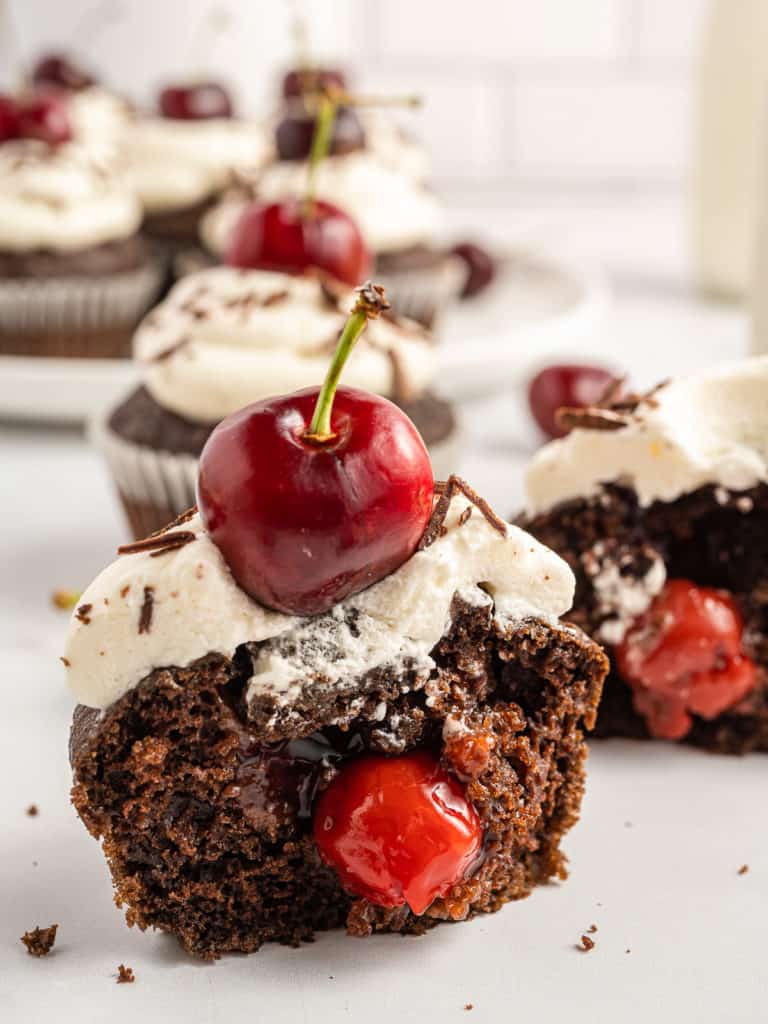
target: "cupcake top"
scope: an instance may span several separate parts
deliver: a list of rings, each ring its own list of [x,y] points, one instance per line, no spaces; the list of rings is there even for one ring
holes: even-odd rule
[[[663,384],[645,396],[583,411],[581,425],[564,438],[547,444],[535,455],[527,474],[528,512],[539,515],[564,501],[596,495],[604,484],[613,483],[632,488],[642,507],[659,500],[669,502],[704,485],[718,485],[737,492],[768,481],[768,355],[723,365],[714,369]]]
[[[76,144],[67,144],[55,147],[33,140],[18,140],[0,144],[0,250],[25,252],[40,249],[72,251],[130,237],[137,231],[141,220],[141,209],[138,201],[125,182],[108,162]]]
[[[224,189],[238,172],[249,172],[261,167],[270,156],[271,146],[262,127],[254,122],[229,118],[215,118],[187,120],[157,117],[153,118],[137,118],[125,129],[123,149],[125,164],[131,182],[148,212],[175,210],[203,202]]]
[[[75,137],[83,146],[96,153],[110,155],[118,148],[122,140],[122,136],[130,122],[131,116],[129,105],[117,95],[97,85],[93,85],[86,88],[68,93],[67,103]]]
[[[192,274],[178,282],[164,302],[147,316],[135,334],[134,353],[143,366],[146,387],[159,405],[195,422],[214,423],[250,403],[275,394],[287,393],[321,382],[353,298],[352,290],[316,277],[296,277],[282,273],[217,267]],[[423,391],[436,373],[436,352],[427,332],[405,319],[383,318],[371,323],[349,360],[345,383],[389,396],[412,397]]]
[[[329,156],[318,166],[316,189],[318,197],[338,206],[350,215],[357,224],[369,248],[378,254],[431,244],[440,226],[440,211],[437,199],[425,186],[368,148],[337,156]],[[308,164],[302,161],[275,161],[266,167],[256,182],[257,197],[267,202],[306,195]],[[227,248],[232,230],[246,202],[241,191],[237,190],[206,214],[201,227],[201,237],[207,248],[214,253],[221,253]]]
[[[183,667],[211,652],[231,657],[241,644],[252,643],[253,673],[246,693],[249,702],[266,695],[283,705],[291,703],[303,687],[328,687],[342,679],[356,679],[374,667],[392,664],[393,671],[409,669],[428,674],[434,666],[430,653],[450,624],[454,594],[473,605],[488,606],[501,626],[531,618],[553,621],[570,608],[574,589],[574,575],[561,559],[522,530],[503,522],[459,495],[452,500],[441,530],[434,531],[434,540],[385,578],[334,606],[329,613],[302,618],[280,614],[261,606],[237,586],[226,564],[195,513],[169,527],[167,533],[132,546],[97,577],[84,594],[71,622],[63,659],[69,684],[79,703],[105,709],[140,682],[154,668],[173,665]]]

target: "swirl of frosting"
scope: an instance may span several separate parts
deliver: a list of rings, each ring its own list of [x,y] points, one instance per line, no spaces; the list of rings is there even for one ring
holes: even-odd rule
[[[138,118],[128,125],[123,138],[123,153],[127,173],[146,210],[153,212],[174,210],[202,202],[224,189],[238,173],[252,172],[261,167],[271,156],[271,146],[262,127],[254,122],[232,119],[179,120],[159,118]]]
[[[123,555],[102,572],[83,594],[80,606],[71,621],[63,659],[70,688],[80,703],[104,709],[139,683],[155,667],[174,665],[184,667],[212,651],[230,657],[245,642],[261,643],[246,694],[249,701],[268,694],[288,706],[305,687],[332,686],[337,680],[356,678],[378,665],[390,665],[396,674],[403,663],[426,674],[435,666],[430,653],[450,624],[454,594],[473,605],[492,606],[496,621],[505,628],[530,617],[551,622],[571,608],[575,580],[565,561],[521,529],[499,522],[495,528],[461,496],[452,500],[441,535],[388,576],[341,603],[325,615],[297,619],[264,608],[239,588],[196,514],[177,527],[185,532],[185,543],[155,559],[151,548]],[[151,597],[151,628],[141,629],[148,593]]]
[[[159,405],[195,422],[214,423],[250,403],[275,394],[286,393],[321,382],[342,327],[353,304],[353,292],[332,290],[317,278],[219,267],[200,271],[182,279],[139,327],[134,340],[134,355],[143,365],[146,386]],[[381,319],[371,322],[348,360],[343,383],[405,400],[423,392],[436,373],[436,351],[426,331],[406,319]]]
[[[0,248],[9,251],[32,251],[36,249],[71,251],[129,237],[137,231],[141,220],[140,203],[125,182],[109,163],[75,144],[54,147],[32,140],[6,142],[0,146]]]
[[[84,147],[97,154],[112,155],[118,148],[130,119],[130,109],[127,103],[118,96],[98,86],[92,86],[70,93],[66,98],[76,140]]]
[[[317,175],[317,195],[346,211],[355,221],[372,251],[379,253],[392,252],[432,242],[440,226],[440,210],[436,197],[419,182],[403,174],[371,151],[361,151],[325,159],[319,167]],[[275,161],[265,168],[258,180],[258,197],[268,202],[305,195],[306,191],[308,166],[305,162]],[[245,202],[242,193],[234,192],[204,217],[201,227],[201,238],[210,251],[221,254],[227,247],[231,233]]]

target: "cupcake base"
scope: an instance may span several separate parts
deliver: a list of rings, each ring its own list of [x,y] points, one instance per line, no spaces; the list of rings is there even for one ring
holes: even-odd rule
[[[116,485],[133,536],[138,539],[158,530],[195,503],[198,456],[215,425],[193,423],[159,406],[144,387],[140,387],[129,395],[107,418],[96,423],[93,428],[94,440],[105,456]],[[427,392],[411,403],[398,403],[414,422],[428,448],[436,477],[445,478],[456,470],[461,436],[452,405]]]
[[[449,251],[424,247],[415,247],[410,249],[378,255],[376,261],[376,280],[386,287],[388,296],[398,314],[409,317],[430,328],[435,327],[441,311],[459,296],[465,280],[466,272],[463,262]]]

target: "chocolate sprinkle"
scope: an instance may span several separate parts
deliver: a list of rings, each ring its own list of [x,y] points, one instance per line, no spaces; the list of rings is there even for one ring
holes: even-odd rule
[[[459,526],[463,526],[471,517],[473,509],[473,505],[470,505],[462,512],[459,518]]]
[[[569,430],[577,428],[606,431],[615,431],[628,426],[631,421],[628,413],[618,412],[611,409],[604,409],[597,406],[588,406],[586,407],[563,407],[557,410],[555,416],[556,423],[561,429]]]
[[[76,611],[75,616],[79,621],[86,625],[91,623],[91,619],[89,614],[93,607],[91,603],[86,603],[79,606]]]
[[[153,612],[154,600],[154,587],[149,585],[144,587],[144,597],[140,613],[138,629],[139,634],[145,634],[150,632]]]
[[[47,955],[51,950],[55,944],[58,924],[53,924],[46,928],[36,927],[30,931],[25,932],[20,940],[26,947],[29,955],[37,957],[42,957]]]
[[[474,491],[468,483],[461,478],[452,474],[446,482],[435,481],[435,492],[439,497],[417,549],[423,550],[431,546],[438,537],[444,536],[446,531],[444,524],[452,500],[456,493],[460,493],[471,502],[472,506],[477,507],[488,523],[505,538],[507,534],[507,527],[504,521],[497,515],[486,501]]]
[[[167,552],[176,550],[195,540],[196,536],[195,532],[184,530],[172,532],[156,534],[138,541],[128,543],[120,546],[117,551],[118,555],[146,552],[152,552],[151,557],[156,557]]]
[[[151,358],[147,361],[154,364],[163,362],[167,360],[189,344],[191,339],[187,336],[183,336],[174,343],[162,350]]]
[[[118,970],[116,982],[118,984],[133,983],[135,980],[135,975],[131,967],[127,967],[122,963],[118,966]]]

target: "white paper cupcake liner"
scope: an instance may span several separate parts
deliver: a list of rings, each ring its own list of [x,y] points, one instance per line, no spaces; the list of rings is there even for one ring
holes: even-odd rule
[[[376,281],[384,286],[395,311],[429,326],[434,326],[439,319],[442,311],[453,301],[458,298],[466,277],[466,269],[459,257],[447,256],[439,264],[428,267],[375,274]]]
[[[153,262],[133,271],[93,278],[0,279],[0,331],[33,332],[78,331],[91,332],[137,322],[149,307],[159,288],[163,273],[162,268]]]

